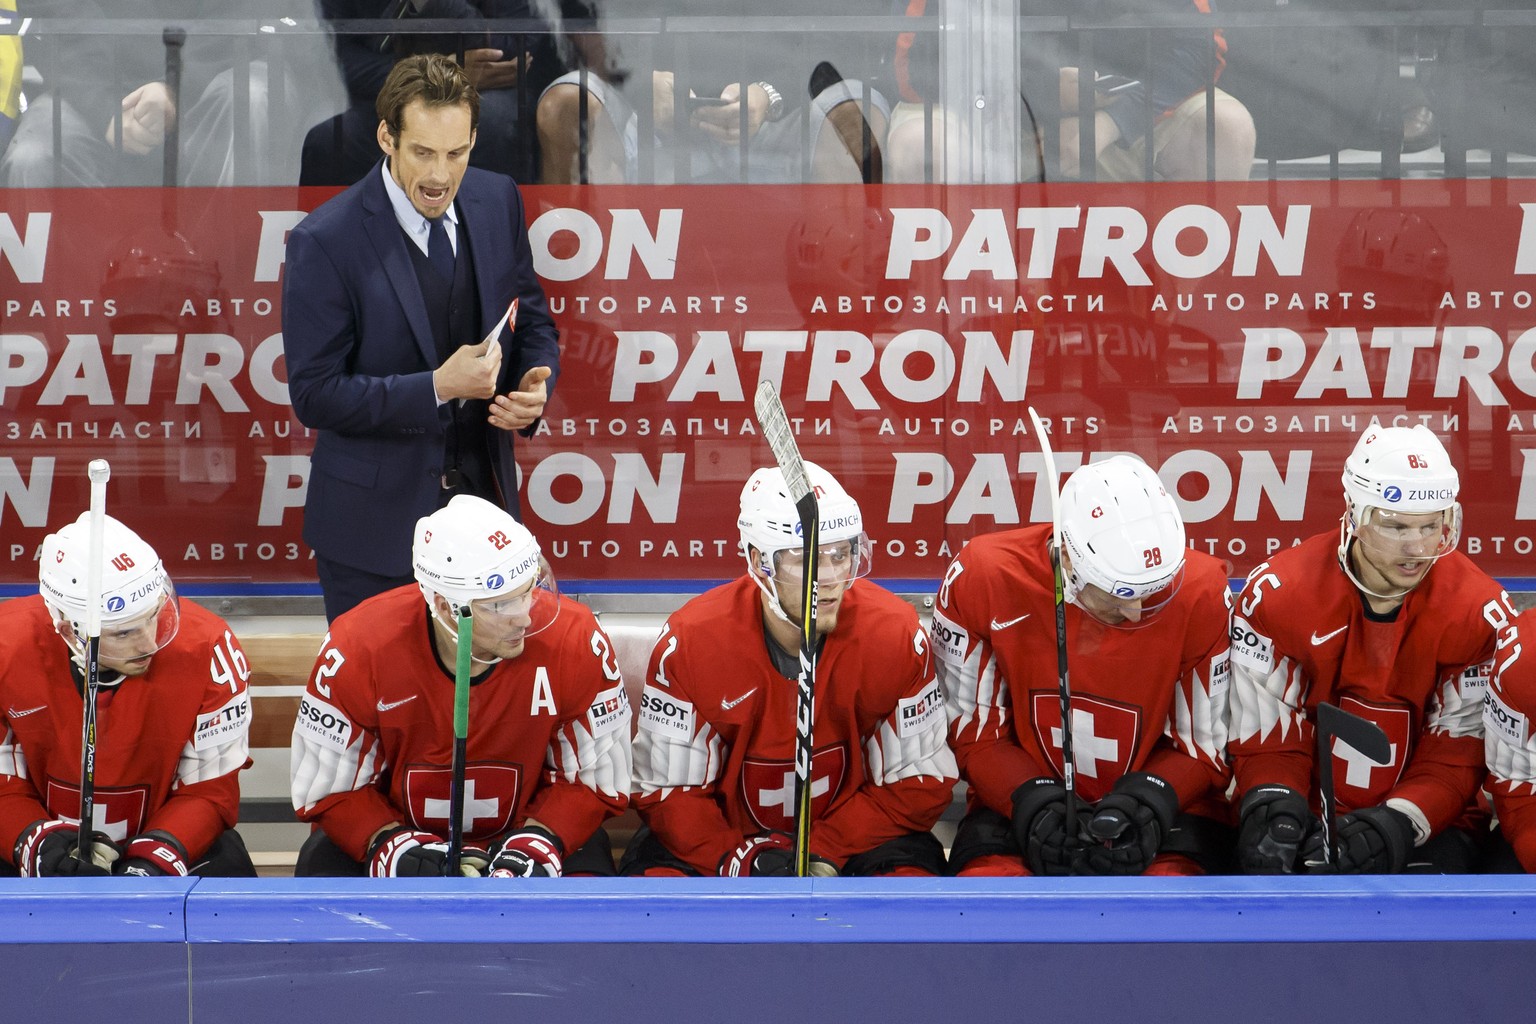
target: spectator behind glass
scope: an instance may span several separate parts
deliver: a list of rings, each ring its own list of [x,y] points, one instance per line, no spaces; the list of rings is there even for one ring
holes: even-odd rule
[[[811,33],[796,27],[827,9],[808,0],[792,0],[769,11],[741,0],[594,0],[591,9],[603,28],[630,19],[709,17],[723,21],[772,15],[784,18],[784,28],[769,32],[630,34],[607,31],[574,40],[588,70],[587,180],[594,183],[637,181],[778,182],[804,180],[827,181],[882,181],[880,149],[888,120],[888,102],[862,79],[843,76],[871,73],[864,42],[840,33]],[[580,180],[580,73],[569,72],[543,92],[538,110],[543,182],[557,184]],[[888,13],[889,0],[859,0],[838,10],[839,14]]]
[[[319,0],[322,17],[330,23],[383,19],[399,11],[398,30],[389,35],[337,32],[334,37],[335,53],[347,91],[349,106],[344,112],[313,126],[305,137],[300,185],[350,185],[377,161],[375,99],[390,69],[401,55],[435,52],[450,55],[461,62],[481,96],[481,116],[471,164],[529,182],[536,168],[536,134],[529,129],[538,93],[560,70],[551,37],[547,33],[490,35],[479,25],[487,19],[532,21],[542,5],[526,0]],[[461,20],[465,30],[458,33],[412,31],[413,20]]]
[[[31,0],[25,13],[34,20],[26,40],[28,66],[41,77],[41,88],[26,90],[26,110],[0,166],[0,174],[9,187],[160,185],[164,174],[163,144],[172,128],[179,133],[179,185],[272,184],[293,182],[297,172],[298,136],[285,127],[281,110],[301,95],[307,103],[324,104],[334,88],[327,63],[314,61],[303,37],[254,32],[257,24],[314,18],[310,0]],[[158,24],[189,26],[183,51],[179,111],[166,84],[166,54]],[[100,27],[88,33],[69,29],[80,21],[130,18],[135,24],[117,33]],[[208,21],[231,18],[228,30],[209,31]],[[63,140],[59,152],[54,149],[55,120]]]

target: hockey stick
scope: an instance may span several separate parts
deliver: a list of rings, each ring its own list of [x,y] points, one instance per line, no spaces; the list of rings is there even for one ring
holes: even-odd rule
[[[454,737],[451,767],[449,822],[445,872],[450,878],[459,876],[463,842],[463,808],[464,802],[470,691],[472,639],[472,618],[470,606],[467,602],[458,610],[453,731]]]
[[[1321,801],[1321,817],[1326,863],[1330,867],[1339,863],[1337,808],[1332,762],[1334,741],[1338,739],[1377,764],[1386,765],[1391,759],[1390,743],[1384,731],[1374,723],[1324,701],[1316,706],[1317,768]]]
[[[814,705],[817,636],[816,629],[819,508],[782,403],[772,384],[765,381],[759,384],[754,403],[757,418],[796,505],[802,531],[803,574],[801,597],[802,618],[799,679],[797,688],[793,858],[796,876],[807,877],[810,866],[812,728]]]
[[[1066,632],[1066,617],[1065,582],[1061,548],[1061,526],[1059,478],[1050,443],[1043,422],[1032,406],[1028,410],[1043,456],[1046,480],[1050,496],[1052,531],[1051,558],[1054,588],[1055,625],[1061,729],[1062,781],[1065,792],[1065,814],[1068,830],[1076,829],[1075,757],[1071,729],[1071,699]]]
[[[82,752],[79,823],[77,857],[83,863],[90,863],[92,858],[94,823],[94,782],[97,740],[97,704],[100,680],[100,637],[101,633],[106,486],[110,476],[109,463],[97,458],[88,464],[88,477],[90,482],[85,630],[85,685],[83,698]]]

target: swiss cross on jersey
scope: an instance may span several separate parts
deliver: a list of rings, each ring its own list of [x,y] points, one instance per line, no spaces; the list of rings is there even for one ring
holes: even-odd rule
[[[147,820],[149,785],[108,787],[97,785],[93,792],[93,828],[119,844],[143,832]],[[47,785],[45,806],[55,818],[78,824],[80,807],[80,789],[78,785],[50,778]]]
[[[761,829],[783,832],[792,832],[794,823],[795,770],[793,760],[775,760],[748,758],[743,763],[740,778],[743,804],[755,824]],[[812,757],[811,774],[811,807],[813,820],[823,815],[841,789],[847,774],[848,754],[845,745],[840,744],[814,752]]]
[[[1095,801],[1104,796],[1121,776],[1130,771],[1140,740],[1141,708],[1092,696],[1072,695],[1072,729],[1077,786],[1085,799]],[[1037,741],[1057,772],[1061,773],[1062,757],[1061,752],[1062,736],[1059,692],[1038,690],[1030,693],[1032,721]]]
[[[1390,746],[1390,758],[1385,765],[1376,763],[1338,737],[1333,740],[1333,777],[1339,805],[1345,810],[1376,805],[1398,780],[1402,772],[1413,726],[1413,714],[1407,707],[1373,705],[1349,696],[1342,696],[1337,702],[1342,709],[1376,724],[1387,735]]]
[[[466,765],[462,824],[464,835],[476,838],[499,835],[510,830],[520,791],[522,769],[516,765],[488,763],[470,763]],[[439,835],[447,835],[450,816],[452,772],[450,766],[410,765],[404,769],[403,793],[410,822],[416,828]]]

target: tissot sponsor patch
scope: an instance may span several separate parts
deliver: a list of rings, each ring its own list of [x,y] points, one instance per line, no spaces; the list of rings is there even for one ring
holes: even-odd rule
[[[347,748],[353,726],[349,719],[341,712],[313,695],[307,694],[302,697],[297,718],[297,728],[307,736],[323,745],[343,751]]]
[[[917,696],[899,700],[896,713],[898,737],[906,738],[917,734],[928,728],[935,719],[942,719],[944,715],[944,693],[942,688],[936,681]]]
[[[1460,673],[1459,686],[1464,698],[1469,701],[1481,700],[1484,694],[1488,692],[1494,663],[1491,660],[1469,666]]]
[[[1529,724],[1525,715],[1516,711],[1503,701],[1497,691],[1490,688],[1483,694],[1482,713],[1484,728],[1488,734],[1517,749],[1523,749],[1528,744],[1530,736]]]
[[[937,655],[946,662],[958,664],[964,661],[970,643],[967,631],[936,610],[933,614],[929,630]]]
[[[1224,650],[1217,654],[1211,661],[1210,668],[1209,695],[1214,699],[1222,696],[1228,691],[1230,680],[1230,651]]]
[[[197,717],[193,740],[194,749],[203,750],[223,745],[233,739],[248,732],[252,716],[249,692],[243,690],[215,712],[201,714]]]
[[[678,698],[663,689],[646,686],[642,692],[640,715],[640,728],[688,741],[692,738],[695,720],[695,709],[692,703]]]
[[[1234,667],[1245,667],[1266,676],[1274,668],[1273,640],[1257,632],[1243,616],[1234,616],[1231,620],[1230,632],[1231,646],[1231,662]]]
[[[621,684],[598,694],[587,712],[591,732],[594,737],[601,736],[621,728],[627,729],[631,716],[630,707],[625,687]]]

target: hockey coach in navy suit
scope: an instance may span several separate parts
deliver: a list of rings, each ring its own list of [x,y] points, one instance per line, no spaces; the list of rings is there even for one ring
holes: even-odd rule
[[[412,528],[456,494],[475,494],[519,514],[513,435],[532,433],[558,375],[558,334],[532,264],[521,195],[511,178],[467,166],[478,120],[478,95],[452,58],[422,54],[397,63],[380,93],[378,139],[385,158],[357,184],[320,206],[291,231],[287,245],[282,318],[290,397],[299,421],[316,432],[302,535],[314,551],[328,619],[387,589],[411,582]]]

